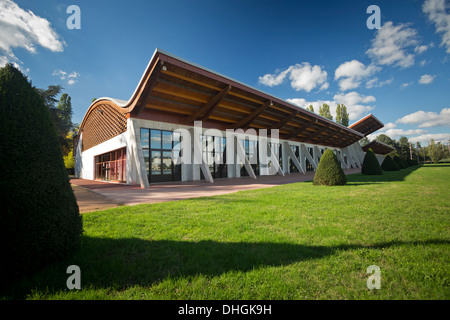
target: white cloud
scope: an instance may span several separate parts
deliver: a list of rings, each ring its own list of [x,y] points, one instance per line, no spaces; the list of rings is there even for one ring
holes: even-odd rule
[[[449,10],[449,5],[447,1],[443,0],[427,0],[423,3],[422,10],[428,18],[435,26],[436,32],[442,35],[442,39],[441,46],[446,46],[446,52],[450,54],[450,14],[446,12]]]
[[[401,129],[389,129],[384,132],[378,133],[377,135],[382,133],[387,135],[388,136],[392,139],[396,139],[396,140],[403,136],[407,137],[412,135],[423,134],[427,133],[427,131],[423,129],[411,129],[407,130]]]
[[[259,77],[259,83],[271,87],[279,85],[284,82],[285,79],[287,75],[290,72],[291,68],[290,66],[288,69],[281,72],[277,71],[273,74],[267,74],[261,77]]]
[[[413,82],[409,82],[407,83],[403,83],[401,86],[401,88],[405,88],[413,84]]]
[[[448,144],[450,140],[450,133],[439,133],[437,134],[426,134],[414,137],[409,138],[409,141],[413,143],[421,142],[422,143],[429,143],[432,138],[436,141],[434,142],[440,142],[446,144]]]
[[[428,48],[428,46],[424,45],[418,45],[420,46],[416,46],[414,50],[415,53],[421,54],[427,50]]]
[[[321,67],[316,65],[312,66],[309,63],[305,62],[304,63],[295,65],[292,69],[289,78],[291,81],[291,85],[293,89],[297,91],[304,90],[308,92],[320,85],[321,89],[328,88],[328,83],[326,82],[327,76],[327,72],[321,69]]]
[[[390,123],[385,124],[383,128],[383,130],[387,130],[395,128],[397,125],[394,123],[390,122]]]
[[[335,80],[341,79],[339,82],[340,89],[344,91],[357,88],[360,84],[363,79],[374,74],[379,68],[373,65],[366,66],[358,60],[352,60],[342,63],[335,71]]]
[[[59,39],[58,35],[53,29],[49,21],[36,15],[30,10],[26,11],[21,8],[11,0],[2,0],[0,3],[0,52],[3,56],[1,62],[3,63],[6,58],[8,62],[15,61],[20,62],[14,54],[12,49],[19,48],[23,48],[33,54],[37,52],[36,46],[40,46],[54,52],[62,52],[65,42]]]
[[[388,20],[381,28],[377,30],[375,38],[372,41],[372,47],[365,52],[374,60],[374,62],[380,65],[390,65],[399,66],[404,68],[412,66],[414,63],[414,55],[406,51],[410,47],[418,47],[417,32],[415,29],[409,28],[407,24],[401,24],[394,26],[392,22]]]
[[[77,78],[81,75],[78,72],[74,71],[73,72],[69,74],[65,71],[61,70],[55,70],[52,74],[53,76],[57,76],[59,79],[63,80],[67,80],[67,84],[70,85],[72,85],[78,82]]]
[[[385,85],[389,84],[393,82],[393,78],[388,79],[383,81],[378,81],[380,80],[376,77],[366,82],[366,88],[381,87]]]
[[[317,87],[321,90],[327,89],[329,85],[327,81],[327,72],[317,65],[312,66],[307,62],[302,63],[291,66],[283,71],[276,71],[275,74],[267,74],[259,78],[259,83],[270,87],[280,85],[289,76],[292,88],[297,91],[303,90],[309,92]]]
[[[315,112],[318,113],[320,107],[325,103],[330,106],[330,111],[335,119],[337,104],[343,104],[347,107],[347,111],[349,114],[349,120],[357,120],[374,108],[374,107],[366,104],[376,101],[375,97],[371,96],[365,96],[353,91],[346,94],[338,94],[333,97],[333,100],[326,100],[308,101],[302,98],[287,99],[287,101],[298,106],[306,109],[309,105],[313,105]]]
[[[450,126],[450,108],[443,108],[440,113],[434,112],[426,112],[421,110],[411,114],[405,116],[397,120],[398,123],[414,125],[418,125],[419,128],[440,127],[446,127]]]
[[[432,83],[435,77],[434,75],[425,74],[421,76],[418,82],[421,84],[428,84]]]

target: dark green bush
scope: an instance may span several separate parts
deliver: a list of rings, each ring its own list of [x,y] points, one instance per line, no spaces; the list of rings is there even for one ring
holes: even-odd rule
[[[402,158],[401,159],[404,164],[405,168],[408,168],[410,166],[406,160],[407,159]]]
[[[385,171],[396,171],[400,170],[400,169],[396,162],[388,155],[387,155],[384,160],[381,166],[381,168]]]
[[[366,153],[364,158],[361,172],[362,174],[371,175],[382,175],[383,173],[375,154],[372,149],[369,149]]]
[[[415,165],[414,160],[408,158],[407,160],[406,158],[406,161],[409,167],[412,166],[414,166]]]
[[[9,64],[0,69],[0,195],[2,207],[0,213],[0,248],[1,256],[0,271],[3,283],[17,280],[36,271],[52,262],[69,257],[79,247],[82,230],[82,221],[79,210],[64,164],[55,129],[48,110],[37,91],[18,69]]]
[[[407,167],[400,157],[396,154],[393,159],[400,169],[403,169],[407,168]]]
[[[331,149],[327,149],[322,156],[319,162],[313,181],[313,185],[326,185],[330,186],[337,185],[346,185],[346,177],[336,156]]]

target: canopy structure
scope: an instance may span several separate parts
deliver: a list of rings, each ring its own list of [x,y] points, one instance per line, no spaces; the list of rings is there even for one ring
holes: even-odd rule
[[[183,125],[193,125],[194,121],[202,121],[203,128],[215,128],[220,130],[233,129],[278,129],[280,139],[339,148],[347,147],[360,140],[367,133],[358,126],[355,128],[343,126],[325,118],[225,76],[157,49],[130,100],[126,102],[110,98],[100,98],[93,102],[89,108],[80,127],[86,140],[82,143],[92,141],[87,145],[83,145],[83,150],[101,142],[115,134],[126,131],[123,118],[135,118],[173,123]],[[119,119],[113,131],[103,139],[89,137],[99,132],[89,128],[90,119],[103,111]]]
[[[374,153],[384,155],[389,153],[395,150],[396,149],[388,145],[377,140],[373,140],[362,148],[363,151],[366,152],[371,148]]]
[[[363,118],[348,127],[361,133],[365,136],[366,136],[384,127],[384,124],[380,121],[379,121],[374,115],[370,114]]]

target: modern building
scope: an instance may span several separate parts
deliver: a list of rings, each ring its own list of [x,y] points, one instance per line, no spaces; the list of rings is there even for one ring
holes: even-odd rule
[[[171,181],[189,181],[205,179],[208,183],[220,178],[233,178],[247,176],[256,179],[261,175],[279,174],[284,175],[294,172],[304,173],[315,170],[325,149],[330,148],[335,152],[343,168],[361,168],[364,152],[358,141],[384,126],[374,115],[369,115],[349,127],[346,127],[230,78],[157,49],[130,99],[126,101],[106,97],[95,100],[87,110],[75,140],[76,177],[135,184],[147,189],[152,183]]]

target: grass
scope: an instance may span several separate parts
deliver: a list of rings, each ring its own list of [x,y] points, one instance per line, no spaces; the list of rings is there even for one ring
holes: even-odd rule
[[[71,259],[54,265],[10,288],[0,297],[20,299],[445,299],[450,299],[449,285],[450,165],[443,164],[409,168],[396,172],[386,172],[381,176],[350,175],[346,186],[313,186],[311,181],[225,195],[163,203],[123,207],[83,214],[85,233],[80,251]],[[73,263],[81,268],[81,290],[68,290],[66,268]],[[381,290],[369,290],[366,285],[369,275],[365,271],[372,264],[381,268]]]

